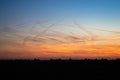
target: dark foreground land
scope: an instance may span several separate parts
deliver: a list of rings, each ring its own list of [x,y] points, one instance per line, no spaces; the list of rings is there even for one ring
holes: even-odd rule
[[[53,80],[51,79],[60,80],[71,80],[69,79],[78,80],[97,80],[116,80],[120,80],[120,61],[119,59],[115,60],[107,60],[103,59],[101,60],[0,60],[0,80],[7,80],[5,79],[12,80],[14,79],[19,80],[17,79],[26,80],[30,79],[39,80]]]

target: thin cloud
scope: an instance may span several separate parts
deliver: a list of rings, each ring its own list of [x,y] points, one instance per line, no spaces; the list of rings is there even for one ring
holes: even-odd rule
[[[34,30],[36,26],[35,25],[39,24],[39,26],[43,26],[41,22],[37,22],[37,23],[32,24],[31,28],[29,29],[29,33],[33,32],[33,28]],[[26,42],[26,41],[30,41],[28,39],[32,37],[28,34],[25,35],[28,35],[24,38],[22,44],[23,42],[23,46]],[[34,41],[36,40],[31,40]],[[36,37],[37,37],[37,36],[36,35]]]
[[[97,30],[107,32],[118,34],[120,34],[120,32],[118,31],[113,31],[101,29],[95,29]]]
[[[51,37],[52,38],[47,38],[55,42],[64,43],[65,43],[65,42],[55,38]]]
[[[73,23],[79,28],[79,29],[83,31],[88,35],[90,36],[88,37],[92,40],[94,40],[99,36],[97,35],[96,35],[92,32],[81,26],[76,22]]]

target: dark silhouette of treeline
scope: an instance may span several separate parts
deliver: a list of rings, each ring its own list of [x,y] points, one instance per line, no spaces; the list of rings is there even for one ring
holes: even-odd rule
[[[22,64],[20,63],[25,64],[23,63],[27,64],[26,63],[30,64],[28,63],[39,64],[83,64],[83,63],[87,64],[92,63],[96,64],[109,63],[120,63],[120,59],[110,59],[112,60],[104,59],[53,59],[47,60],[33,59],[21,59],[7,60],[2,60],[1,58],[0,63],[0,64],[4,63],[8,64],[6,63],[17,64]]]
[[[112,80],[120,79],[119,77],[120,69],[120,59],[109,60],[105,59],[84,59],[80,60],[66,59],[67,60],[59,59],[42,60],[38,59],[28,60],[27,59],[19,60],[15,59],[17,60],[0,60],[0,78],[3,77],[4,79],[5,80],[5,78],[14,79],[18,80],[19,79],[23,80],[26,79],[32,79],[37,80],[35,79],[44,80],[49,80],[53,79],[58,80],[58,79],[62,80],[66,79],[66,80],[70,79],[77,80],[89,80],[93,79],[97,80],[114,79]]]
[[[23,65],[24,64],[25,65],[30,64],[34,65],[35,64],[44,65],[42,64],[54,65],[52,64],[57,65],[69,65],[67,64],[76,65],[74,64],[79,65],[84,65],[95,64],[99,65],[106,64],[104,65],[109,64],[109,65],[112,64],[120,64],[120,59],[115,59],[111,60],[105,59],[82,59],[78,60],[72,59],[53,59],[47,60],[33,59],[16,59],[12,60],[0,60],[0,64],[9,64],[7,65],[12,64],[19,64]]]

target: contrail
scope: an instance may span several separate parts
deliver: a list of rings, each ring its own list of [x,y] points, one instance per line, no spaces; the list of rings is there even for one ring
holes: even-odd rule
[[[33,30],[36,26],[35,27],[36,24],[43,25],[40,23],[44,23],[44,22],[47,23],[49,21],[47,20],[43,22],[38,22],[37,22],[33,24],[32,25],[32,26],[29,31],[30,32],[34,31]],[[22,44],[24,45],[30,36],[28,34],[23,40]]]
[[[120,31],[111,31],[112,30],[98,29],[100,26],[92,25],[92,26],[95,26],[94,28],[91,28],[95,30],[104,31],[104,32],[111,32],[111,33],[120,34]],[[96,28],[95,28],[96,27]]]
[[[49,29],[55,25],[56,24],[52,24],[49,26],[41,32],[34,37],[33,36],[33,41],[42,34],[45,34]]]
[[[55,38],[47,38],[52,40],[55,41],[62,43],[66,43],[65,42]]]
[[[89,31],[85,28],[80,26],[78,23],[74,22],[74,24],[78,26],[78,28],[82,30],[88,34],[92,40],[96,39],[98,36],[94,34],[90,31]]]
[[[40,32],[32,38],[32,41],[36,41],[34,40],[39,37],[41,34],[44,34],[52,27],[57,23],[55,23],[48,26],[48,27],[41,32]],[[23,41],[23,46],[24,44],[29,37],[27,36],[26,36]],[[31,29],[31,32],[32,30],[34,27],[34,25]],[[60,19],[59,23],[61,21]],[[47,22],[48,22],[48,21],[47,20]],[[43,26],[43,25],[42,24],[42,26]]]
[[[100,29],[94,29],[97,30],[107,32],[115,33],[116,34],[120,34],[120,32],[118,31],[112,31]]]
[[[61,38],[66,40],[64,42],[64,43],[68,43],[69,45],[69,42],[72,42],[70,41],[75,42],[84,42],[85,40],[86,39],[79,36],[75,36],[71,31],[72,35],[71,34],[67,34],[59,32],[59,35],[60,36],[61,34]],[[58,32],[56,33],[57,34],[58,34]],[[58,36],[57,36],[57,37],[58,37]]]
[[[74,24],[78,26],[78,27],[89,35],[93,35],[94,34],[83,27],[81,27],[78,23],[74,22]]]
[[[44,34],[51,28],[55,25],[57,24],[55,23],[54,23],[50,25],[45,29],[34,37],[33,36],[33,40],[34,40],[42,34]],[[61,21],[60,19],[59,23]]]

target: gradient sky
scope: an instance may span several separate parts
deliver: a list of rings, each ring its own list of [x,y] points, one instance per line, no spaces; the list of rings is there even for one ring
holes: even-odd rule
[[[66,59],[71,58],[75,59],[88,58],[119,58],[120,56],[120,0],[0,0],[0,59],[23,59],[28,58],[26,59],[37,58],[43,59],[58,58]]]

